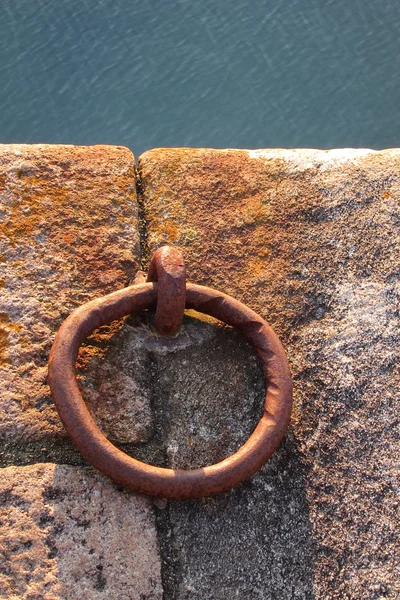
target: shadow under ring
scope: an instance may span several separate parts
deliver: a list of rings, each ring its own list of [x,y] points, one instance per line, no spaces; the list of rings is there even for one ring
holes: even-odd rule
[[[267,460],[279,445],[283,437],[290,418],[292,403],[292,383],[287,359],[282,345],[270,326],[258,315],[242,303],[219,291],[198,285],[187,283],[186,307],[211,316],[238,329],[254,347],[261,361],[266,381],[266,394],[263,414],[255,429],[246,442],[232,455],[216,464],[191,470],[171,469],[153,466],[134,459],[115,447],[104,435],[96,425],[82,397],[76,378],[76,361],[80,344],[96,329],[122,317],[156,306],[158,287],[157,283],[144,283],[125,288],[90,302],[78,308],[65,320],[56,336],[49,356],[49,382],[53,400],[63,423],[74,444],[88,462],[119,485],[133,491],[152,496],[167,498],[190,498],[207,496],[227,490],[252,476]]]

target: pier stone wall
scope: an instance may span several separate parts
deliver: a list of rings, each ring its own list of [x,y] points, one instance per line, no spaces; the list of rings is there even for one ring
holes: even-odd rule
[[[263,150],[157,149],[146,152],[136,162],[128,149],[116,147],[0,145],[0,439],[0,545],[1,551],[0,598],[222,600],[233,598],[272,600],[396,600],[399,596],[399,464],[400,150]],[[163,244],[177,245],[183,252],[190,281],[222,290],[256,310],[275,329],[287,352],[295,386],[292,420],[280,448],[254,477],[230,492],[198,500],[177,501],[146,498],[122,490],[87,465],[68,440],[51,400],[46,378],[48,354],[56,332],[65,317],[80,304],[130,284],[140,266],[145,269],[153,252]],[[151,315],[137,315],[98,330],[81,348],[76,373],[85,399],[98,425],[115,444],[142,461],[169,467],[193,468],[214,463],[234,452],[248,438],[262,412],[265,382],[255,353],[237,332],[210,318],[188,310],[179,334],[166,341],[153,330]]]

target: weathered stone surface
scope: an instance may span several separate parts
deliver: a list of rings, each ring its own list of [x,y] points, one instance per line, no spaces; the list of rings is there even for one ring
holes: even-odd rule
[[[398,425],[399,257],[400,151],[225,151],[177,149],[152,151],[140,157],[139,170],[148,254],[164,242],[183,247],[191,280],[219,288],[246,302],[269,320],[287,347],[295,382],[295,406],[291,427],[281,447],[259,474],[230,493],[202,500],[156,503],[165,599],[225,600],[231,596],[249,599],[382,600],[400,597],[398,562]],[[0,240],[4,273],[1,294],[1,443],[17,443],[21,452],[35,443],[44,449],[64,443],[58,418],[50,402],[45,378],[48,349],[61,321],[75,305],[122,286],[131,279],[138,265],[138,233],[132,156],[126,149],[35,146],[0,146]],[[87,401],[108,437],[124,442],[150,440],[131,449],[139,459],[168,466],[189,468],[214,462],[233,452],[248,436],[262,411],[263,383],[260,368],[251,348],[228,328],[193,313],[187,316],[179,335],[166,340],[153,331],[148,314],[102,329],[81,349],[78,376]],[[48,465],[2,470],[0,543],[7,556],[0,580],[1,598],[162,598],[152,513],[146,500],[118,491],[112,484],[89,469]],[[34,451],[26,459],[38,460]]]
[[[101,146],[85,147],[37,145],[0,145],[0,245],[1,265],[0,286],[0,376],[1,384],[0,415],[0,437],[2,445],[24,443],[65,434],[50,398],[46,381],[48,353],[55,334],[63,319],[79,304],[122,287],[132,278],[139,264],[139,240],[133,155],[125,148]],[[124,392],[124,404],[120,402],[110,410],[109,397],[115,397],[104,376],[99,392],[92,392],[91,383],[99,377],[98,363],[101,358],[103,375],[114,368],[112,349],[111,362],[107,363],[110,334],[118,330],[118,323],[97,333],[81,352],[80,363],[86,370],[82,380],[83,388],[87,384],[88,404],[95,409],[99,423],[110,436],[121,441],[137,441],[148,437],[152,427],[150,406],[146,397],[134,398],[130,391],[136,389],[128,375],[120,383]],[[141,428],[137,427],[138,401],[141,405]],[[138,356],[137,361],[142,364],[145,358]],[[115,425],[124,422],[124,430]]]
[[[169,502],[166,508],[159,504],[158,526],[164,564],[163,581],[166,598],[202,598],[225,599],[231,596],[248,599],[277,597],[312,598],[312,547],[304,482],[305,470],[295,454],[295,442],[290,435],[282,449],[251,481],[228,493],[202,500]],[[195,319],[196,312],[185,319],[179,338],[186,335],[190,341],[185,348],[178,346],[174,349],[172,339],[168,352],[153,352],[153,393],[157,436],[152,441],[151,447],[158,443],[163,452],[161,456],[151,455],[148,447],[142,450],[142,456],[170,467],[193,468],[219,461],[233,453],[247,439],[261,415],[264,393],[264,384],[261,367],[252,348],[232,329]]]
[[[95,415],[105,435],[111,439],[123,443],[146,441],[152,436],[154,426],[151,405],[151,391],[152,387],[150,369],[151,358],[146,346],[142,343],[141,336],[134,333],[130,327],[125,324],[119,329],[119,322],[111,334],[106,335],[106,344],[101,347],[92,343],[93,338],[89,340],[89,344],[81,349],[79,362],[80,374],[78,380],[82,387],[85,400],[88,406]],[[101,336],[98,332],[96,336],[97,340]],[[89,353],[89,361],[85,362]]]
[[[184,249],[190,280],[224,290],[258,311],[270,322],[287,348],[294,378],[294,410],[291,428],[281,449],[256,477],[233,492],[205,501],[170,503],[159,512],[166,596],[173,599],[296,598],[371,600],[400,597],[398,564],[399,546],[398,458],[399,448],[398,403],[400,378],[397,366],[399,357],[400,151],[339,150],[335,151],[296,150],[234,151],[167,149],[147,152],[138,160],[149,254],[164,243],[173,243]],[[169,406],[167,434],[162,441],[168,459],[185,466],[213,462],[221,456],[217,443],[199,445],[199,454],[188,452],[188,429],[182,422],[205,420],[221,385],[216,372],[222,366],[210,349],[218,347],[218,332],[205,353],[201,347],[185,349],[185,360],[177,353],[155,360],[155,372],[164,385],[162,391],[154,390]],[[236,440],[247,435],[248,419],[244,427],[238,418]],[[220,434],[225,415],[221,411],[212,425]],[[255,382],[254,374],[244,383],[249,392]],[[232,348],[221,340],[222,354],[228,355]],[[244,391],[240,384],[237,399]]]
[[[111,600],[161,600],[162,592],[155,520],[150,500],[120,491],[106,479],[89,468],[74,467],[48,464],[38,464],[30,467],[11,467],[0,470],[0,597],[9,600],[100,600],[104,598]]]

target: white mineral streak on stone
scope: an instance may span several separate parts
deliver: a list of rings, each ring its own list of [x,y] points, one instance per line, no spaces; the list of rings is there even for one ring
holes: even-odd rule
[[[2,500],[0,507],[0,552],[1,556],[0,597],[9,600],[33,599],[50,600],[162,600],[160,565],[154,516],[150,501],[143,497],[120,491],[105,478],[90,469],[49,464],[38,464],[30,467],[11,467],[0,470],[0,496]]]
[[[326,365],[325,380],[329,375],[329,384],[336,387],[338,394],[343,395],[345,402],[346,398],[356,392],[363,378],[367,378],[370,371],[385,371],[393,357],[393,345],[399,330],[399,321],[394,310],[394,295],[400,306],[400,284],[394,287],[371,281],[365,282],[352,279],[338,283],[330,305],[331,311],[323,318],[306,325],[301,331],[301,337],[304,341],[304,347],[310,346],[310,339],[323,340],[319,362]],[[306,441],[305,452],[315,445],[326,433],[332,416],[329,412],[325,421],[321,415],[315,433]],[[348,420],[349,431],[366,426],[349,410]],[[392,422],[394,417],[391,409],[381,410],[380,421]],[[384,393],[382,388],[380,402],[384,409]],[[372,384],[370,395],[374,395],[377,391]],[[386,399],[390,401],[390,394]]]
[[[302,171],[317,167],[322,171],[336,167],[342,166],[349,162],[353,162],[370,154],[378,152],[370,149],[364,149],[345,148],[341,149],[324,150],[312,149],[272,149],[248,150],[249,158],[270,160],[283,159],[287,161],[289,167],[295,171]],[[400,152],[399,148],[389,151],[394,154]]]

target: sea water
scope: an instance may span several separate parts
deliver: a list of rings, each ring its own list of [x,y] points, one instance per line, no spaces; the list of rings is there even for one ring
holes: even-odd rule
[[[0,0],[0,142],[99,144],[127,145],[137,155],[149,148],[176,146],[255,148],[274,147],[391,147],[400,145],[400,0],[186,0]]]

